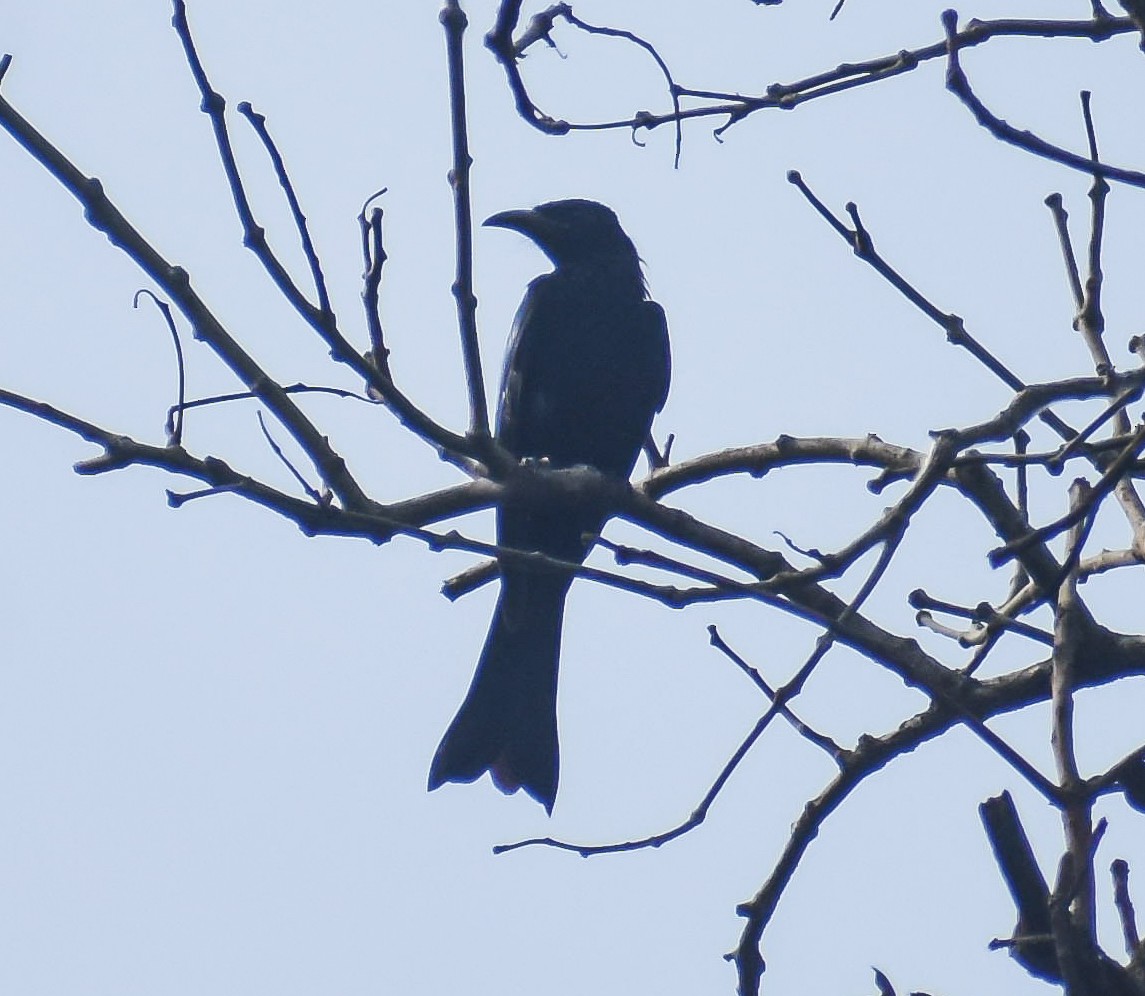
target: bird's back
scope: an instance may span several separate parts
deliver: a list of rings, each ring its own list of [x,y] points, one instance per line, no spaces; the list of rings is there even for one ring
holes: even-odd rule
[[[668,389],[669,363],[666,321],[661,307],[645,298],[642,286],[619,285],[594,273],[556,272],[538,278],[530,285],[517,316],[505,368],[498,419],[498,438],[516,457],[547,457],[557,468],[586,463],[614,476],[628,477],[649,431],[653,416],[662,406]]]

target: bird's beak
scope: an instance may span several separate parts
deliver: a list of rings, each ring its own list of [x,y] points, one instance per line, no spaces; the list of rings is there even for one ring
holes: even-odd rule
[[[500,212],[491,216],[484,221],[484,226],[505,228],[519,232],[541,244],[546,244],[552,232],[552,224],[543,216],[534,210],[526,209],[518,209]]]
[[[529,224],[535,217],[535,213],[531,210],[509,210],[497,213],[489,217],[483,222],[483,226],[506,228],[516,230],[521,230]]]

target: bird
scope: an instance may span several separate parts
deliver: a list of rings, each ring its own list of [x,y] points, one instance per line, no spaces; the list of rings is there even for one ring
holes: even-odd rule
[[[667,398],[671,369],[667,322],[663,308],[649,298],[638,252],[611,209],[590,199],[566,199],[491,215],[483,224],[518,232],[531,240],[546,254],[554,269],[530,282],[513,322],[502,373],[494,436],[517,461],[531,461],[556,469],[586,465],[627,481]],[[468,693],[433,756],[428,779],[429,791],[447,782],[473,782],[488,770],[495,785],[507,794],[523,789],[551,815],[557,792],[559,765],[556,694],[564,604],[574,576],[570,570],[537,570],[502,561],[500,590],[492,621]],[[600,510],[503,503],[497,509],[497,543],[503,547],[540,553],[571,564],[583,563],[607,516]]]

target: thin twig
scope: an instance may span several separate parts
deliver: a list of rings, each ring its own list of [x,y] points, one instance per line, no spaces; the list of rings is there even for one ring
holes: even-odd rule
[[[649,42],[630,31],[602,26],[591,25],[575,16],[567,5],[562,5],[561,15],[571,24],[589,33],[626,39],[646,51],[655,62],[666,81],[673,106],[673,117],[675,141],[674,166],[679,169],[682,148],[682,126],[679,90],[665,61]],[[634,118],[633,131],[641,127],[643,115],[638,115]]]
[[[371,207],[372,203],[386,193],[385,187],[366,200],[358,216],[361,235],[364,266],[361,296],[371,345],[370,356],[377,367],[388,379],[391,375],[389,364],[389,350],[386,345],[380,314],[380,287],[383,268],[387,258],[382,235],[383,210],[380,204]]]
[[[89,226],[106,234],[112,243],[123,250],[164,292],[186,317],[196,337],[208,344],[247,389],[255,393],[301,445],[320,473],[347,509],[362,508],[369,502],[341,456],[334,451],[327,438],[317,429],[262,367],[240,346],[192,288],[187,271],[168,262],[121,213],[104,192],[99,180],[87,177],[8,103],[0,96],[0,124],[83,205]]]
[[[333,327],[337,326],[320,260],[311,237],[306,218],[280,152],[270,134],[263,114],[256,112],[248,101],[242,101],[237,106],[238,112],[247,118],[262,142],[275,171],[276,176],[285,194],[313,280],[318,301],[318,307],[323,317],[323,321]]]
[[[1141,942],[1136,921],[1135,910],[1129,891],[1129,864],[1123,859],[1115,859],[1111,864],[1111,877],[1113,882],[1114,902],[1121,924],[1126,953],[1131,959],[1138,958]]]
[[[1081,282],[1076,256],[1074,252],[1068,228],[1068,213],[1064,207],[1062,195],[1056,192],[1047,196],[1044,202],[1051,212],[1054,221],[1059,243],[1066,269],[1067,281],[1077,309],[1080,311],[1084,303],[1084,293]]]
[[[186,409],[185,398],[186,379],[184,355],[178,331],[169,305],[148,289],[144,288],[136,292],[133,298],[133,308],[138,309],[139,300],[142,295],[147,295],[157,307],[165,320],[172,339],[175,352],[177,368],[177,404],[168,410],[165,426],[168,444],[174,446],[180,445],[182,440],[183,416]]]
[[[1145,422],[1134,433],[1115,460],[1110,463],[1098,483],[1090,491],[1087,500],[1082,506],[1070,508],[1068,512],[1051,523],[1028,532],[1024,535],[988,552],[988,558],[991,566],[998,567],[1026,549],[1033,543],[1042,543],[1064,532],[1078,523],[1111,491],[1122,478],[1126,470],[1145,446]]]
[[[1117,432],[1127,434],[1132,432],[1124,408],[1140,399],[1145,388],[1145,382],[1128,386],[1109,402],[1099,414],[1078,432],[1077,436],[1063,445],[1048,466],[1051,471],[1060,469],[1066,460],[1071,457],[1086,444],[1097,431],[1109,421],[1116,417],[1118,422]]]
[[[1090,160],[1094,165],[1093,181],[1089,191],[1091,206],[1091,226],[1084,300],[1074,325],[1084,338],[1099,375],[1107,374],[1115,368],[1104,340],[1105,323],[1101,300],[1104,279],[1101,262],[1109,184],[1098,171],[1099,156],[1090,91],[1081,91],[1081,101]],[[1140,552],[1145,552],[1145,505],[1130,479],[1121,479],[1115,486],[1114,493],[1128,521],[1134,537],[1134,544]],[[1130,432],[1130,418],[1122,407],[1111,413],[1115,420],[1115,433],[1124,434]]]
[[[934,598],[921,589],[915,589],[908,595],[908,603],[921,614],[936,611],[973,621],[978,624],[973,636],[957,630],[947,630],[947,634],[958,640],[965,646],[979,646],[994,630],[1005,629],[1047,646],[1052,646],[1053,640],[1052,634],[1033,626],[1000,613],[989,604],[984,602],[972,607],[964,606]],[[937,632],[941,631],[937,623],[927,622],[927,626]]]
[[[219,154],[244,232],[244,243],[253,250],[280,291],[296,311],[329,346],[332,359],[345,364],[374,389],[403,425],[436,448],[439,454],[468,472],[472,472],[472,460],[479,455],[469,441],[437,424],[407,398],[381,369],[361,355],[338,330],[331,313],[311,304],[300,291],[266,242],[265,233],[256,222],[239,173],[226,124],[224,98],[213,89],[195,47],[186,15],[185,0],[173,0],[175,13],[172,22],[183,46],[189,66],[202,98],[201,108],[210,118]],[[301,427],[291,424],[267,401],[272,411],[283,421],[319,466],[321,473],[342,501],[355,500],[346,491],[343,483],[328,480],[334,465],[324,457],[317,459],[312,451],[315,439],[323,438],[317,432],[297,434]],[[341,475],[347,473],[344,462],[338,457]]]
[[[832,69],[789,83],[771,83],[763,94],[751,95],[676,85],[674,95],[704,102],[702,106],[684,108],[661,114],[641,112],[624,119],[577,123],[549,116],[538,109],[529,94],[519,69],[518,58],[530,45],[548,41],[555,20],[568,5],[560,3],[536,14],[518,40],[512,38],[520,16],[521,0],[501,0],[494,29],[486,36],[486,43],[504,68],[518,113],[530,125],[550,135],[564,135],[574,130],[652,129],[670,123],[711,118],[726,119],[714,132],[717,137],[752,114],[766,110],[791,110],[799,105],[914,71],[927,62],[948,56],[948,42],[944,41],[863,61],[842,63]],[[1007,19],[970,21],[956,36],[958,48],[969,48],[1002,38],[1077,38],[1100,42],[1135,29],[1130,18],[1109,18],[1099,20]]]
[[[243,230],[243,242],[263,265],[275,285],[295,310],[317,329],[324,330],[334,327],[332,314],[323,311],[307,300],[267,242],[265,230],[259,225],[255,217],[238,167],[225,117],[226,102],[222,95],[214,90],[196,48],[187,17],[185,0],[174,0],[173,25],[184,50],[185,57],[201,96],[200,108],[210,119],[218,153]],[[276,170],[284,169],[276,150],[269,144]],[[305,225],[301,230],[305,240]]]
[[[308,496],[316,502],[323,502],[323,496],[307,482],[303,476],[285,455],[282,449],[275,440],[267,427],[261,411],[256,413],[260,428],[264,437],[274,453],[292,475]]]
[[[1101,303],[1103,276],[1101,261],[1105,221],[1105,207],[1110,185],[1095,171],[1089,193],[1091,204],[1091,227],[1087,258],[1087,271],[1082,305],[1075,321],[1075,327],[1083,336],[1089,349],[1098,375],[1106,374],[1113,369],[1113,364],[1103,339],[1105,324]],[[1090,91],[1081,91],[1081,100],[1091,163],[1096,168],[1099,162],[1096,134],[1092,114]],[[1121,431],[1128,431],[1128,418],[1120,427]]]
[[[710,643],[736,665],[763,693],[773,703],[777,697],[777,692],[763,677],[761,673],[726,643],[715,625],[708,625]],[[812,728],[795,714],[789,707],[783,706],[780,713],[800,735],[822,750],[838,764],[844,752],[834,740]]]
[[[1016,393],[1026,389],[1027,385],[995,357],[966,330],[963,319],[958,315],[944,313],[926,298],[881,257],[875,249],[870,234],[862,224],[857,207],[852,201],[846,207],[855,227],[851,230],[840,220],[814,195],[797,170],[790,170],[787,175],[789,182],[796,186],[813,207],[852,247],[856,255],[871,266],[916,307],[943,329],[949,342],[965,349]],[[1064,439],[1072,438],[1076,433],[1052,412],[1042,411],[1038,416]]]
[[[1054,145],[1028,131],[1016,128],[991,112],[973,91],[958,58],[959,50],[966,47],[961,34],[957,30],[957,11],[947,10],[942,13],[942,22],[947,35],[946,48],[948,59],[946,85],[948,90],[960,99],[979,123],[998,139],[1069,168],[1138,187],[1145,187],[1145,173],[1101,163]],[[1127,18],[1110,20],[1101,27],[1117,24],[1120,29],[1132,24]]]
[[[877,561],[857,594],[844,608],[838,620],[828,624],[823,634],[817,639],[815,648],[790,680],[775,693],[770,705],[737,747],[690,816],[670,829],[641,838],[603,845],[576,844],[550,837],[529,839],[495,847],[493,853],[498,854],[529,846],[544,846],[576,852],[584,857],[659,847],[689,833],[703,824],[709,811],[733,773],[773,720],[802,689],[836,640],[836,634],[858,610],[884,575],[901,540],[900,535],[885,543]]]

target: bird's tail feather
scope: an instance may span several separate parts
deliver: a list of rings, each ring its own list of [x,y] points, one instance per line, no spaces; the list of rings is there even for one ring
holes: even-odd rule
[[[567,578],[509,572],[502,582],[501,593],[475,675],[465,699],[437,749],[430,769],[428,786],[431,791],[446,782],[471,782],[488,770],[498,788],[507,793],[523,788],[551,813],[557,789],[559,763],[556,715],[556,688],[563,609],[569,582]]]

